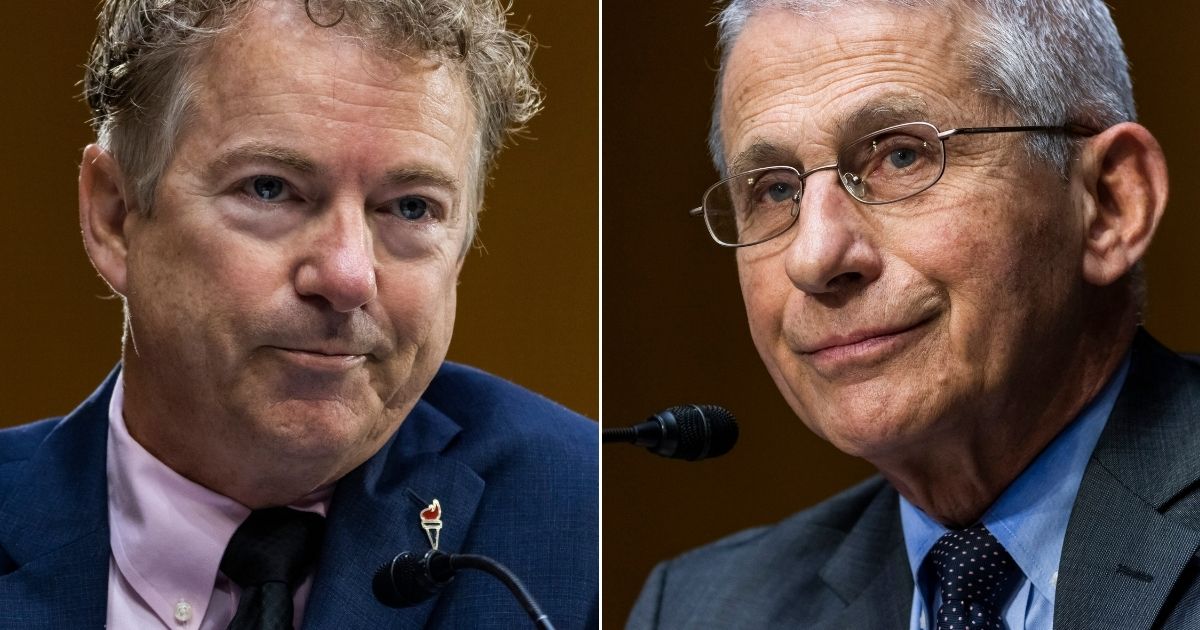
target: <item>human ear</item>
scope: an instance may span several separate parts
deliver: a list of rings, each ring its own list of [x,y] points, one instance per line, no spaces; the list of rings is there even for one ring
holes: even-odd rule
[[[1106,286],[1118,280],[1144,256],[1165,209],[1168,192],[1168,178],[1165,156],[1158,142],[1145,127],[1135,123],[1120,123],[1089,139],[1082,149],[1078,169],[1082,175],[1085,188],[1083,274],[1086,281],[1096,286]]]
[[[126,295],[127,244],[126,221],[129,215],[129,208],[123,179],[120,167],[113,155],[98,145],[90,144],[84,150],[79,179],[79,216],[85,248],[93,266],[113,291],[121,295]]]

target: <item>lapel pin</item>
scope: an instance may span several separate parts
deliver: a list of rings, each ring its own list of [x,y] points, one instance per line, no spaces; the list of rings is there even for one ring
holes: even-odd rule
[[[440,531],[442,527],[441,512],[441,508],[439,500],[435,498],[425,509],[421,511],[420,516],[421,525],[424,530],[432,548],[438,550],[440,535]]]

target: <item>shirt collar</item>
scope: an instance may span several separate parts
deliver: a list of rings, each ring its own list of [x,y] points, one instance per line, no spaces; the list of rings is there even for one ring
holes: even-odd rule
[[[1130,361],[1128,354],[1105,387],[1063,431],[1057,436],[1001,495],[980,520],[1009,553],[1036,590],[1053,605],[1058,568],[1070,514],[1087,464],[1112,410],[1128,371]],[[948,529],[900,496],[901,521],[909,563],[915,584],[920,584],[918,573],[927,554]]]
[[[185,478],[150,453],[129,434],[123,417],[124,383],[123,372],[117,379],[109,407],[109,430],[107,450],[107,469],[109,500],[110,538],[113,560],[128,583],[166,627],[177,627],[174,614],[176,602],[185,601],[191,605],[193,619],[202,621],[210,603],[224,550],[237,528],[250,513],[250,509],[233,500]],[[332,492],[332,486],[327,486],[290,507],[325,514]]]

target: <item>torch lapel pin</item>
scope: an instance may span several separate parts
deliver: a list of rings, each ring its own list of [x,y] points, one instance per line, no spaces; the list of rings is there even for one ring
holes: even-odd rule
[[[420,517],[421,525],[425,532],[433,550],[437,550],[439,546],[440,533],[442,526],[442,522],[441,518],[442,512],[439,500],[435,498],[425,509],[420,512]]]

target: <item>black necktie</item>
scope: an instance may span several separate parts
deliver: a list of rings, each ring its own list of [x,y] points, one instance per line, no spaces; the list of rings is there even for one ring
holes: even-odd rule
[[[292,594],[316,559],[324,530],[324,518],[317,514],[279,507],[255,510],[235,532],[227,547],[220,564],[221,571],[242,589],[237,611],[228,630],[292,630],[294,613]]]
[[[981,523],[969,529],[952,531],[942,536],[932,549],[929,558],[939,580],[942,602],[937,615],[937,630],[958,630],[973,629],[1004,630],[1005,626],[1000,613],[1000,606],[1020,571],[1010,555]]]

